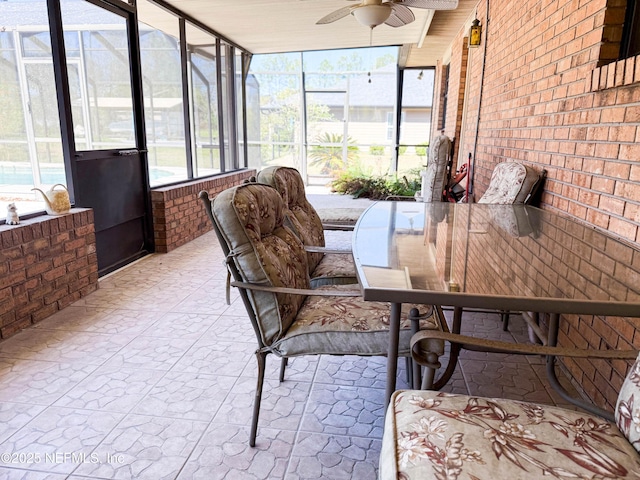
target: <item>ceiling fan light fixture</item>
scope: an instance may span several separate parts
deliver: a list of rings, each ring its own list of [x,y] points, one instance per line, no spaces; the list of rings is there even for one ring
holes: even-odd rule
[[[376,5],[370,4],[353,9],[352,13],[356,20],[363,25],[373,29],[375,27],[385,22],[390,17],[392,10],[390,6],[385,4]]]

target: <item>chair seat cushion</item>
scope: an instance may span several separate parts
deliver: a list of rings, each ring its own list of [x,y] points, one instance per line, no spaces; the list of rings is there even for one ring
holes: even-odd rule
[[[273,345],[276,351],[285,356],[303,355],[307,353],[345,355],[352,354],[378,356],[387,356],[389,344],[389,328],[390,304],[386,303],[365,301],[358,297],[308,296],[298,314],[294,323],[282,338]],[[407,315],[411,308],[417,308],[423,314],[431,313],[420,320],[420,328],[440,328],[436,309],[426,305],[403,305],[399,346],[399,355],[408,355],[411,335],[410,322]],[[338,289],[345,288],[353,290],[353,286],[334,285],[330,287],[321,287]]]
[[[323,256],[321,261],[313,271],[311,276],[314,278],[323,277],[354,277],[354,283],[356,274],[353,261],[353,257],[351,253],[328,253]]]
[[[638,454],[614,424],[593,415],[551,406],[501,399],[484,398],[430,391],[398,391],[392,396],[386,418],[380,462],[380,480],[397,479],[411,480],[440,479],[507,479],[574,478],[587,479],[620,478],[638,478],[640,463]]]
[[[353,226],[357,223],[357,221],[366,208],[348,208],[318,208],[317,212],[323,224]]]
[[[526,203],[541,178],[541,174],[534,169],[523,164],[514,162],[504,162],[498,164],[493,171],[489,186],[478,203],[499,204],[519,204]]]

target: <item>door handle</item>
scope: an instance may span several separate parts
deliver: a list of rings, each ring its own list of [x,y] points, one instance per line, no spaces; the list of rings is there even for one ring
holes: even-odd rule
[[[121,150],[117,152],[117,155],[122,156],[127,156],[136,155],[140,153],[141,152],[137,149],[132,149],[128,150]]]

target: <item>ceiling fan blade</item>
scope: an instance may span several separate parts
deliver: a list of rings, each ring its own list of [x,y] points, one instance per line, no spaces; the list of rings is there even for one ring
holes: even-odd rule
[[[449,10],[456,9],[458,5],[458,0],[392,0],[392,3],[408,7],[423,9],[442,10]]]
[[[352,6],[347,6],[339,9],[330,13],[316,22],[316,24],[326,24],[334,22],[343,18],[349,15],[354,7]]]
[[[391,4],[392,12],[389,18],[384,23],[392,27],[400,27],[408,24],[414,21],[415,17],[412,11],[408,7],[395,3]]]

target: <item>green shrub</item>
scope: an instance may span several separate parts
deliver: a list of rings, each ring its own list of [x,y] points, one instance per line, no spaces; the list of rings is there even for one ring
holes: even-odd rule
[[[332,182],[332,191],[343,194],[349,194],[356,198],[384,199],[390,196],[413,196],[421,187],[421,179],[417,173],[413,171],[401,177],[394,175],[381,176],[359,175],[345,170],[337,179]]]
[[[421,156],[426,156],[427,154],[429,143],[425,142],[420,144],[420,145],[415,147],[416,155]]]
[[[383,146],[372,145],[369,149],[371,155],[377,156],[381,156],[384,155],[385,147]]]
[[[398,149],[399,155],[404,155],[406,152],[408,147],[405,145],[401,146],[399,146]]]

